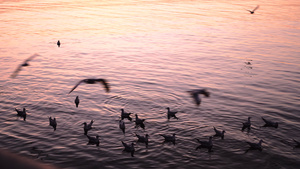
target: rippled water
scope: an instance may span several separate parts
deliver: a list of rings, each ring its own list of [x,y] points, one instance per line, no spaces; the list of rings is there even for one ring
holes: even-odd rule
[[[1,71],[0,84],[0,147],[64,168],[235,168],[297,168],[300,164],[299,149],[293,149],[293,139],[300,140],[299,86],[300,78],[300,18],[300,6],[298,0],[252,1],[239,0],[235,1],[139,0],[82,1],[76,0],[46,0],[42,2],[36,0],[0,1],[1,38],[0,53]],[[126,120],[126,132],[124,136],[118,126],[121,108],[138,115],[146,120],[146,129],[134,128],[134,123]],[[194,150],[199,145],[195,139],[206,140],[214,134],[213,127],[226,130],[225,139],[213,138],[213,152],[209,153],[205,150]],[[150,135],[149,148],[140,142],[136,144],[135,158],[123,151],[122,141],[127,143],[138,141],[134,133]],[[68,96],[68,93],[77,82],[86,78],[106,78],[111,86],[111,92],[106,94],[101,85],[82,84]],[[94,119],[94,129],[88,132],[90,136],[100,135],[100,147],[87,145],[87,138],[83,134],[82,123]],[[211,97],[202,99],[201,107],[196,106],[186,91],[204,88],[211,92]],[[9,77],[19,64],[35,53],[41,55],[30,61],[30,66],[23,68],[15,79]],[[246,141],[255,142],[264,139],[263,152],[255,151],[244,152],[248,147]],[[171,134],[176,133],[176,145],[165,143],[159,134]],[[260,128],[264,123],[261,116],[279,123],[279,128]],[[250,132],[241,132],[242,122],[246,121],[248,116],[252,117],[252,128]],[[25,107],[28,111],[27,120],[17,119],[15,109]],[[179,112],[177,116],[179,120],[172,119],[168,121],[166,115],[166,106]],[[56,117],[59,125],[54,133],[48,121],[49,116]],[[252,9],[257,5],[261,7],[252,15],[244,9]],[[77,95],[80,99],[79,109],[75,107],[74,100]],[[62,44],[60,48],[55,45],[58,39]]]

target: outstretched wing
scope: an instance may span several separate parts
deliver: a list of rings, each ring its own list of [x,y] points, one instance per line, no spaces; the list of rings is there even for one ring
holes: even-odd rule
[[[69,93],[69,94],[79,86],[77,85],[79,85],[85,80],[82,80],[80,81],[73,87]]]
[[[109,93],[110,89],[108,82],[104,79],[98,79],[98,81],[102,83],[106,90],[107,93],[108,91]]]
[[[257,5],[253,10],[253,12],[259,8],[259,5]]]
[[[34,54],[24,61],[24,63],[25,63],[32,60],[33,59],[37,56],[41,56],[40,55],[36,53]]]
[[[33,55],[26,59],[23,63],[19,65],[10,77],[13,78],[15,78],[17,75],[21,70],[23,65],[30,61],[37,56],[39,56],[39,54],[33,54]]]

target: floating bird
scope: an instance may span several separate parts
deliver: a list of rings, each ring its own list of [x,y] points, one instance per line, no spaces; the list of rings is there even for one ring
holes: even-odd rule
[[[22,67],[29,66],[29,63],[28,62],[35,58],[37,56],[39,56],[39,54],[35,54],[31,56],[27,59],[21,64],[20,64],[10,77],[13,78],[15,78],[20,71],[21,71]]]
[[[122,143],[125,149],[123,151],[131,152],[131,156],[134,157],[135,148],[134,147],[134,143],[131,143],[131,145],[129,145],[125,143],[122,141]]]
[[[209,152],[212,152],[213,143],[212,142],[212,138],[214,137],[210,136],[209,139],[209,141],[200,141],[199,139],[195,139],[201,144],[195,149],[197,150],[203,148],[207,148]]]
[[[96,144],[96,146],[99,146],[100,141],[99,140],[99,136],[97,135],[96,137],[92,137],[88,135],[86,135],[89,140],[88,145],[92,145]]]
[[[297,144],[293,147],[296,148],[300,148],[300,142],[293,139],[293,141]]]
[[[160,136],[164,137],[166,143],[167,142],[171,142],[175,145],[176,138],[175,137],[176,134],[175,133],[172,135],[168,135],[160,134]]]
[[[148,141],[149,135],[147,134],[144,136],[143,136],[136,134],[137,139],[138,137],[138,142],[145,143],[146,145],[147,148],[148,146]]]
[[[144,123],[145,119],[141,119],[137,117],[139,116],[136,114],[135,113],[136,118],[135,123],[137,128],[139,126],[144,129],[145,129],[145,127]]]
[[[56,130],[57,122],[56,123],[56,118],[53,118],[53,120],[50,116],[49,119],[49,125],[53,127],[54,131]]]
[[[242,131],[244,131],[244,129],[248,128],[249,131],[251,127],[251,120],[250,122],[251,116],[250,118],[249,116],[247,121],[243,123]]]
[[[80,102],[79,97],[79,96],[77,96],[74,102],[75,102],[76,106],[77,108]]]
[[[217,136],[218,136],[222,138],[223,140],[224,138],[224,133],[226,133],[224,129],[222,132],[218,130],[214,127],[214,130],[216,134],[214,135]]]
[[[24,107],[22,111],[15,108],[15,111],[17,111],[17,116],[22,117],[23,117],[23,120],[26,121],[26,115],[27,117],[26,110]]]
[[[58,40],[57,45],[59,48],[61,44],[59,40]]]
[[[176,114],[177,112],[170,111],[170,108],[169,107],[165,108],[168,110],[167,114],[168,120],[172,117],[178,120],[178,117],[177,119]]]
[[[84,124],[84,128],[83,126],[84,130],[84,135],[87,135],[88,131],[92,129],[92,125],[94,121],[92,119],[91,122],[88,124],[85,122],[81,124]]]
[[[250,12],[250,14],[254,14],[254,13],[259,7],[259,5],[257,5],[252,11],[250,10],[246,10]]]
[[[186,92],[190,93],[196,104],[198,107],[201,103],[201,99],[199,95],[202,94],[207,97],[211,96],[210,95],[210,93],[205,89],[197,89],[195,90],[188,91]]]
[[[119,120],[119,127],[123,132],[125,135],[125,124],[123,120]]]
[[[274,122],[267,120],[262,117],[262,119],[265,123],[266,124],[262,127],[271,127],[278,128],[278,122]]]
[[[245,151],[247,152],[244,153],[246,153],[250,150],[257,150],[262,151],[262,146],[261,145],[263,141],[264,140],[261,140],[257,143],[245,142],[250,145],[249,149]]]
[[[86,79],[79,81],[71,90],[69,93],[69,94],[74,90],[76,89],[78,85],[79,85],[83,82],[89,84],[94,84],[98,82],[102,83],[104,86],[106,90],[106,92],[109,92],[110,88],[109,90],[109,85],[105,79]]]
[[[121,119],[124,120],[122,119],[126,118],[131,121],[132,121],[132,117],[131,119],[130,114],[133,114],[131,113],[127,113],[123,110],[125,109],[121,109]]]

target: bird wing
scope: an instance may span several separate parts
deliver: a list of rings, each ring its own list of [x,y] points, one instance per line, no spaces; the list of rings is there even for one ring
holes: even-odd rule
[[[104,79],[98,79],[98,81],[102,83],[106,90],[107,93],[108,91],[109,93],[110,89],[108,82]]]
[[[268,121],[262,117],[262,120],[267,124],[269,124],[269,121]]]
[[[259,5],[257,5],[253,10],[253,12],[259,8]]]
[[[37,56],[41,56],[40,55],[36,53],[37,54],[34,54],[25,60],[24,63],[25,63],[32,60],[33,59]]]
[[[201,99],[198,93],[193,93],[192,96],[194,99],[195,103],[199,106],[201,103]]]
[[[82,80],[80,81],[73,87],[69,93],[69,94],[79,86],[77,85],[79,85],[85,80]]]

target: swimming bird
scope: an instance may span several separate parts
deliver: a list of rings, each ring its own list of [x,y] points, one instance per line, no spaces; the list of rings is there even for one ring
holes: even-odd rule
[[[266,124],[262,127],[271,127],[278,128],[278,122],[274,122],[267,120],[262,117],[262,119],[265,123]]]
[[[214,135],[217,136],[218,136],[222,138],[223,140],[224,138],[224,133],[226,133],[224,129],[222,132],[218,130],[214,127],[214,130],[216,134]]]
[[[248,128],[249,131],[251,127],[251,120],[250,122],[251,116],[250,118],[249,116],[247,121],[243,123],[242,131],[244,131],[244,129]]]
[[[257,150],[262,151],[262,145],[261,145],[263,141],[262,139],[257,143],[247,142],[246,143],[250,145],[248,146],[250,146],[248,150],[246,150],[246,154],[249,150]]]
[[[121,119],[124,120],[122,119],[126,118],[131,121],[132,121],[132,117],[131,119],[130,114],[133,114],[131,113],[127,113],[123,110],[125,109],[121,109]]]
[[[125,135],[125,124],[123,120],[119,120],[119,127],[123,132]]]
[[[57,45],[59,48],[61,44],[59,40],[58,40]]]
[[[175,137],[176,134],[174,132],[173,135],[169,135],[159,134],[160,136],[164,137],[166,143],[167,142],[171,142],[175,145],[176,138]]]
[[[94,84],[98,82],[103,84],[103,85],[106,90],[107,93],[108,91],[109,93],[110,89],[108,82],[104,79],[84,79],[80,81],[71,89],[71,92],[70,90],[69,94],[74,90],[78,87],[77,86],[84,82],[85,83],[90,84]]]
[[[96,144],[96,146],[99,146],[100,141],[99,140],[99,136],[98,135],[94,137],[92,137],[88,135],[86,135],[89,140],[88,145],[92,145]]]
[[[123,151],[131,152],[131,156],[134,157],[135,148],[134,147],[134,143],[131,143],[131,145],[129,145],[125,143],[122,141],[122,143],[125,149]]]
[[[80,102],[79,97],[79,96],[77,96],[74,102],[75,102],[76,106],[77,108]]]
[[[170,108],[169,107],[165,108],[168,110],[167,114],[168,120],[172,117],[178,120],[177,116],[176,118],[176,113],[178,112],[170,111]]]
[[[49,118],[49,125],[53,127],[54,131],[56,130],[57,125],[56,118],[53,118],[53,120],[50,116]]]
[[[199,95],[202,94],[206,97],[209,97],[210,95],[210,93],[205,89],[197,89],[195,90],[187,91],[189,94],[190,92],[190,94],[194,100],[197,106],[199,106],[201,103],[201,99]]]
[[[209,138],[209,141],[200,141],[199,139],[195,139],[201,144],[195,149],[197,150],[203,148],[207,148],[209,152],[212,152],[213,145],[212,140],[213,137],[211,135]]]
[[[252,11],[250,10],[246,10],[250,12],[250,14],[254,14],[254,13],[259,7],[259,5],[257,5]]]
[[[27,117],[26,110],[24,107],[22,111],[17,109],[16,107],[15,110],[16,112],[17,110],[17,116],[22,117],[23,117],[23,120],[26,121],[26,115]]]
[[[33,55],[26,59],[23,63],[19,65],[15,71],[14,71],[10,77],[13,78],[15,78],[20,71],[21,71],[22,67],[29,66],[29,63],[28,62],[35,58],[37,56],[39,56],[39,54],[33,54]]]
[[[145,129],[145,127],[144,123],[145,119],[141,119],[137,117],[139,116],[136,114],[135,113],[136,118],[135,123],[137,128],[139,126],[144,129]]]
[[[84,128],[83,126],[84,130],[84,135],[87,135],[88,131],[92,129],[92,125],[94,121],[92,119],[91,122],[88,124],[85,122],[81,124],[84,124]]]
[[[143,136],[136,134],[137,139],[138,137],[138,142],[145,143],[147,148],[148,147],[148,143],[149,139],[148,141],[149,135],[147,134],[144,136]]]
[[[297,144],[293,147],[296,148],[300,148],[300,142],[293,139],[293,141]]]

